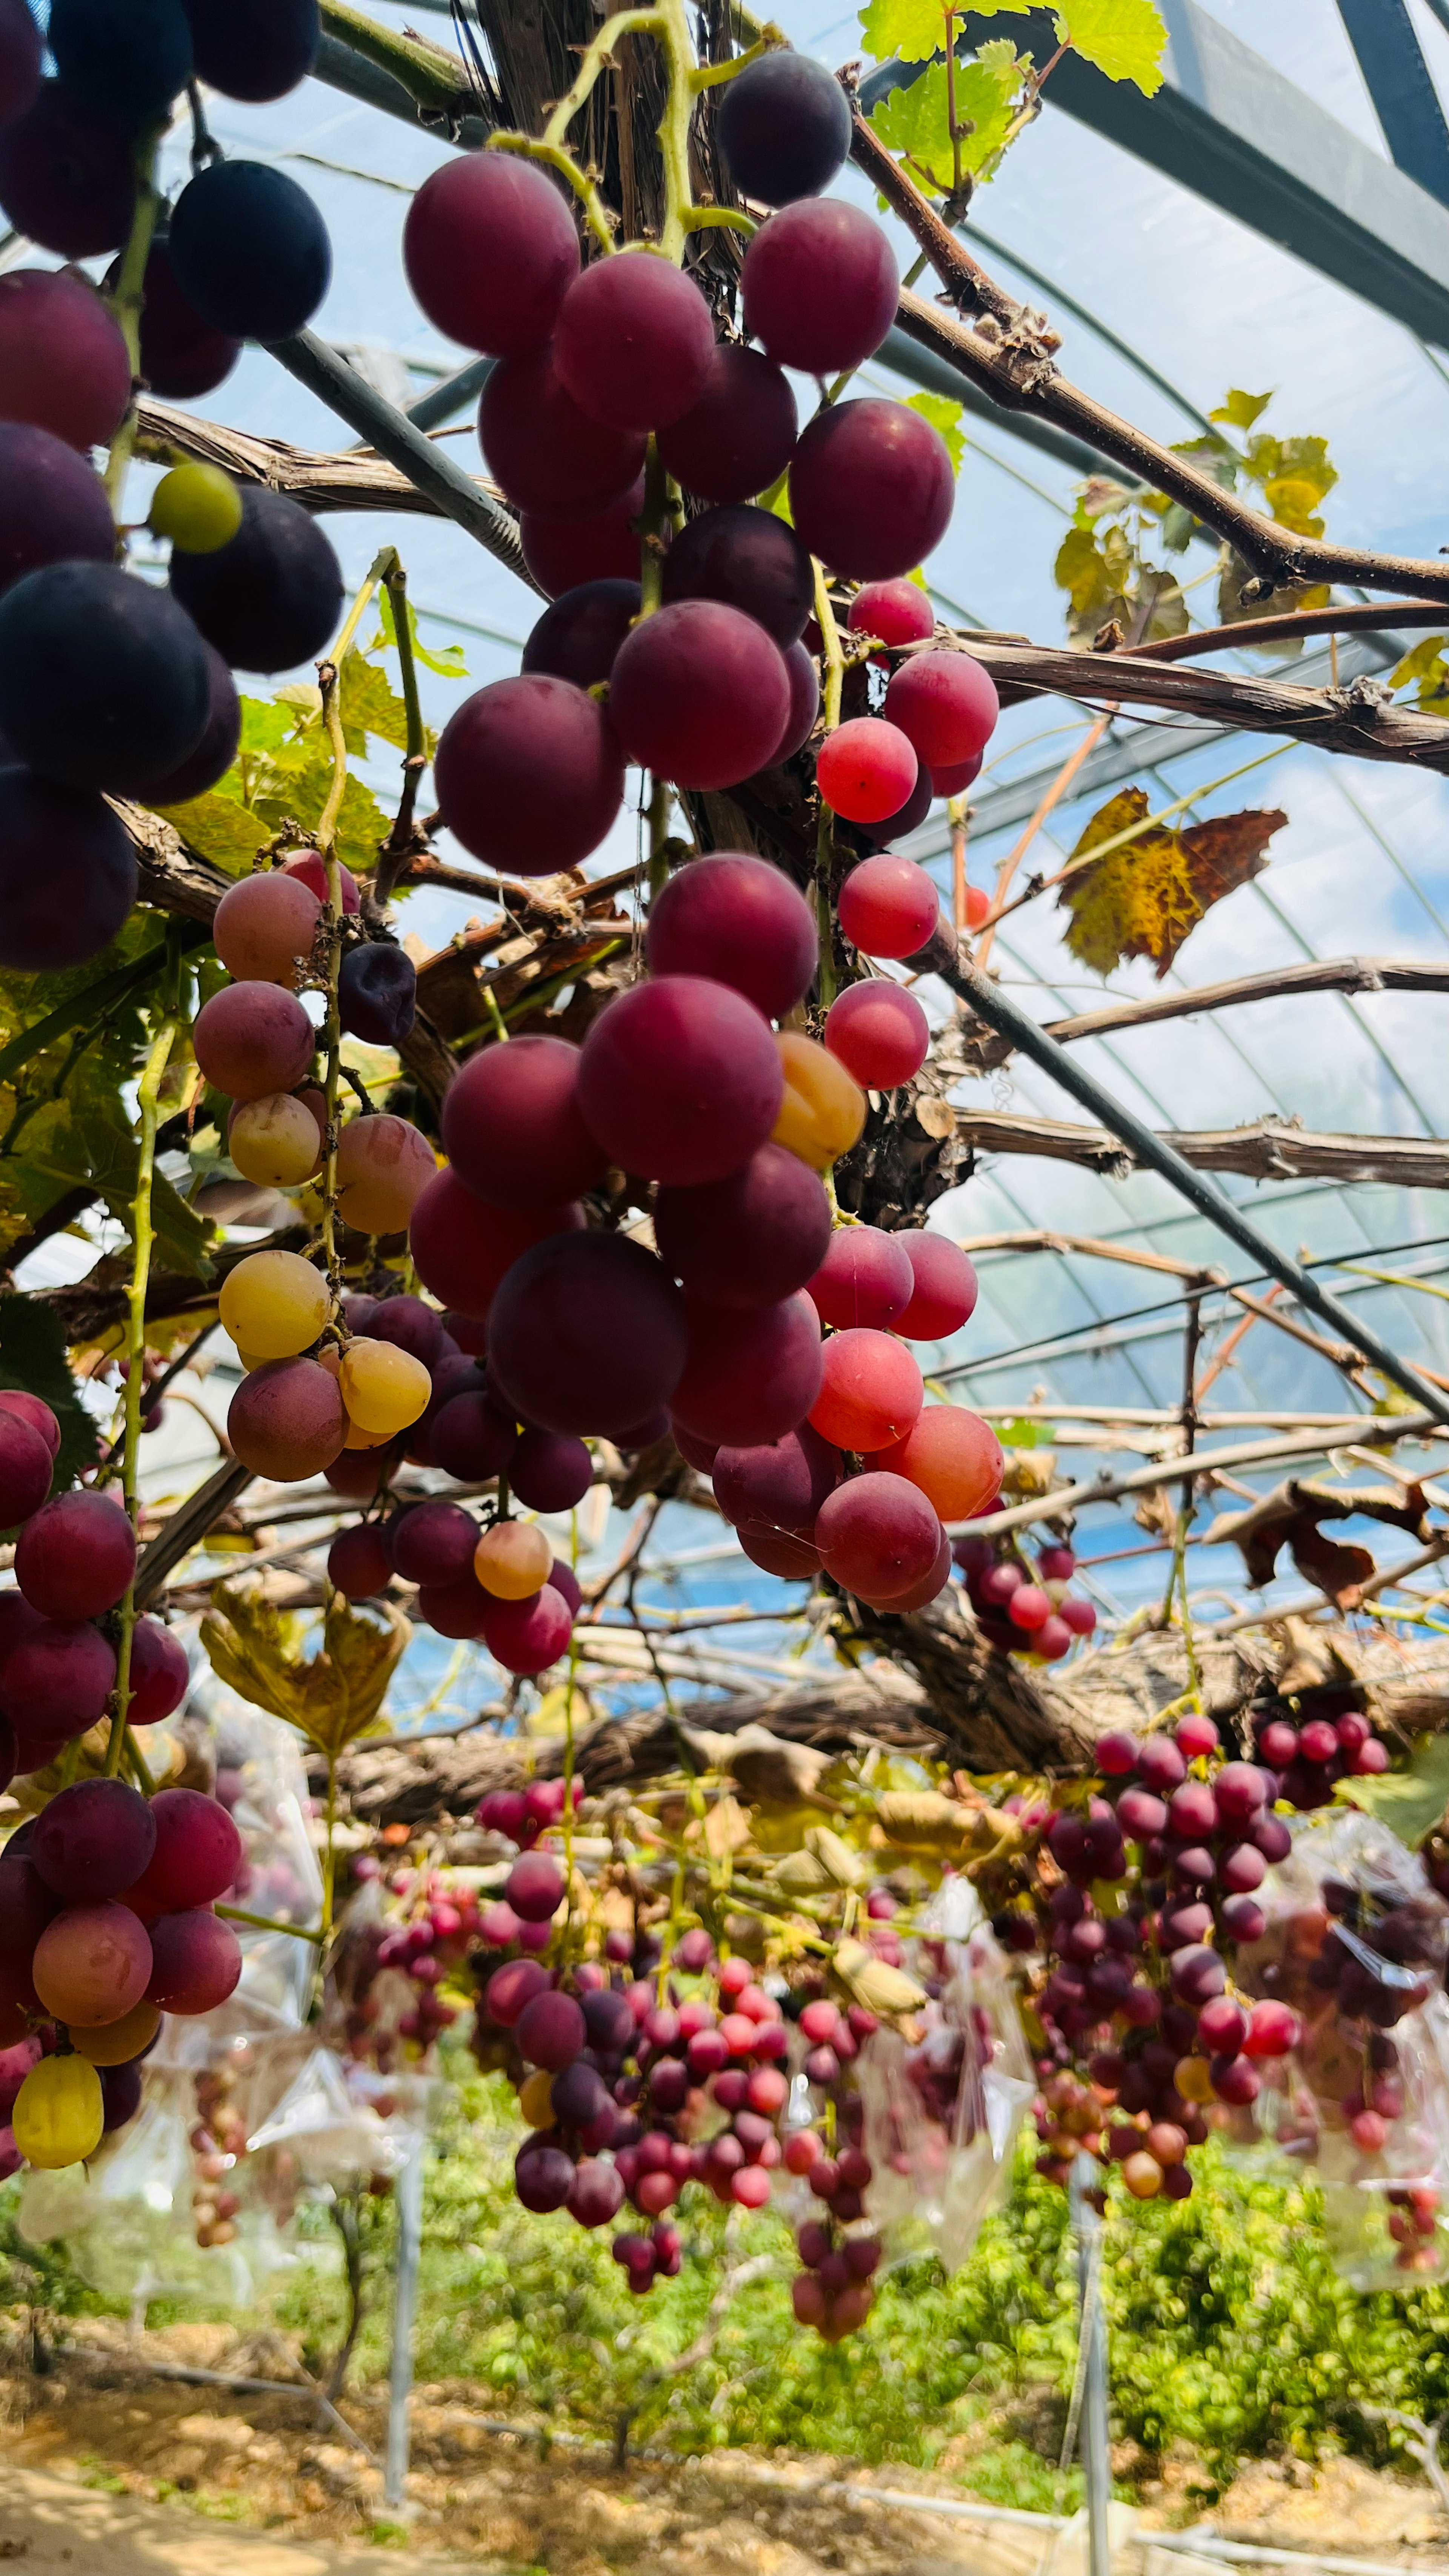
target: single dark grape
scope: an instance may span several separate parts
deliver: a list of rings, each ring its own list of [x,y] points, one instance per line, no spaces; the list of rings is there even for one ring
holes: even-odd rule
[[[116,528],[102,481],[69,443],[43,428],[20,422],[0,425],[0,590],[37,568],[68,558],[112,563],[116,548]]]
[[[0,1527],[11,1528],[31,1517],[48,1498],[53,1468],[52,1452],[39,1431],[16,1413],[0,1412]]]
[[[505,152],[476,151],[453,158],[431,174],[414,196],[404,227],[403,256],[409,287],[433,327],[457,342],[500,358],[541,345],[550,337],[567,290],[580,271],[578,237],[565,197],[549,172],[529,161]]]
[[[742,194],[764,205],[778,206],[820,193],[840,171],[850,150],[851,114],[845,92],[825,66],[808,55],[784,49],[767,54],[738,74],[718,91],[716,135],[730,172]]]
[[[338,975],[338,1004],[342,1031],[373,1045],[396,1048],[406,1040],[415,1023],[417,1004],[417,974],[412,961],[401,947],[382,941],[371,941],[345,950]]]
[[[22,1389],[0,1387],[0,1413],[10,1412],[16,1415],[43,1437],[53,1459],[58,1455],[61,1438],[60,1425],[50,1406],[37,1396]]]
[[[197,78],[230,98],[265,103],[288,94],[308,75],[316,59],[321,33],[318,0],[181,0],[191,29]]]
[[[132,1726],[158,1723],[182,1705],[189,1685],[189,1666],[185,1648],[178,1637],[153,1616],[138,1618],[133,1632],[127,1720]]]
[[[85,258],[117,250],[129,234],[135,202],[135,169],[125,127],[86,108],[55,80],[46,80],[27,111],[0,128],[0,207],[17,233],[68,260]]]
[[[884,580],[909,572],[933,551],[950,523],[955,487],[949,454],[938,432],[918,413],[899,403],[867,397],[818,411],[801,436],[790,468],[790,495],[795,526],[804,544],[833,570],[861,580]]]
[[[135,1570],[136,1542],[131,1522],[117,1501],[98,1491],[79,1490],[57,1496],[25,1524],[15,1549],[15,1575],[26,1600],[48,1620],[76,1622],[99,1617],[119,1603]]]
[[[453,714],[443,732],[434,764],[436,792],[448,826],[474,855],[495,866],[526,875],[549,874],[575,865],[600,845],[622,803],[624,760],[610,718],[594,699],[568,681],[533,672],[481,688]]]
[[[927,771],[919,768],[916,783],[905,803],[896,813],[877,822],[855,827],[860,840],[873,847],[886,849],[916,830],[927,819],[933,799],[933,783]]]
[[[788,465],[798,430],[794,392],[783,372],[760,352],[728,341],[715,346],[700,394],[687,412],[658,433],[656,444],[665,469],[700,499],[723,504],[747,501],[773,484]]]
[[[137,898],[137,858],[123,823],[101,797],[59,786],[15,765],[0,770],[0,966],[19,973],[53,972],[80,965],[107,948],[120,931]]]
[[[95,114],[114,120],[130,133],[161,118],[193,73],[191,32],[180,0],[128,0],[118,9],[114,0],[51,0],[47,40],[60,78],[69,95]]]
[[[144,791],[196,748],[209,714],[210,684],[201,637],[174,600],[112,564],[72,562],[48,565],[15,583],[0,602],[0,725],[18,757],[61,784],[126,794]]]
[[[524,1431],[512,1456],[509,1471],[510,1488],[517,1500],[527,1509],[550,1515],[571,1510],[583,1500],[593,1481],[593,1462],[586,1445],[576,1437],[539,1430]]]
[[[215,329],[191,306],[178,284],[165,238],[154,241],[147,258],[140,329],[140,374],[151,393],[167,401],[187,401],[214,391],[230,374],[241,354],[241,339]],[[113,262],[104,281],[106,293],[114,294],[119,278],[119,262]]]
[[[660,1188],[655,1201],[655,1234],[660,1257],[685,1287],[725,1307],[771,1306],[808,1283],[832,1240],[830,1206],[820,1178],[785,1148],[766,1141],[739,1172],[705,1186]]]
[[[486,465],[518,509],[548,518],[590,518],[618,503],[634,484],[643,466],[645,441],[643,432],[610,429],[583,411],[557,375],[549,346],[503,358],[489,376],[480,401],[479,435]]]
[[[649,432],[681,417],[703,393],[714,351],[713,323],[706,299],[690,276],[654,251],[642,249],[594,261],[568,286],[553,335],[553,360],[561,383],[584,413],[618,433]]]
[[[212,2012],[234,1992],[243,1966],[241,1948],[231,1925],[203,1908],[165,1914],[151,1926],[152,1972],[146,1991],[148,1999],[180,2017]]]
[[[0,1956],[29,1958],[41,1933],[59,1909],[59,1900],[37,1868],[31,1852],[15,1853],[8,1849],[0,1857]]]
[[[510,1465],[519,1438],[512,1409],[500,1406],[484,1394],[471,1393],[454,1396],[439,1412],[432,1429],[429,1446],[432,1465],[461,1483],[482,1483],[504,1472]]]
[[[128,2124],[137,2114],[141,2105],[143,2086],[142,2068],[135,2060],[98,2068],[103,2100],[103,2134],[108,2134]]]
[[[339,1533],[330,1546],[327,1561],[328,1580],[352,1602],[374,1598],[386,1589],[393,1569],[377,1524],[360,1523]]]
[[[888,237],[872,217],[848,201],[807,199],[788,205],[752,238],[740,273],[743,326],[778,364],[819,376],[857,367],[876,352],[895,320],[900,275]]]
[[[752,1447],[720,1447],[712,1470],[715,1494],[722,1514],[745,1538],[787,1535],[810,1540],[820,1507],[840,1482],[844,1463],[839,1452],[806,1424],[776,1442]]]
[[[242,491],[242,523],[236,535],[224,546],[208,554],[172,552],[170,588],[205,637],[234,669],[270,674],[315,660],[330,640],[339,620],[343,593],[341,568],[331,542],[313,517],[295,501],[255,485]]]
[[[26,0],[0,0],[0,126],[12,122],[32,105],[40,87],[42,60],[42,42],[38,26]]]
[[[312,197],[273,165],[236,160],[213,163],[190,180],[171,210],[168,243],[177,283],[196,311],[217,330],[242,339],[278,341],[303,328],[321,305],[331,280],[332,254],[326,226]]]
[[[154,808],[174,807],[204,794],[226,774],[236,756],[241,734],[241,704],[229,667],[211,644],[203,642],[209,685],[209,711],[201,737],[192,752],[166,777],[147,786],[146,802]]]
[[[705,598],[723,601],[754,618],[782,649],[801,637],[813,600],[813,569],[810,557],[788,524],[772,513],[745,503],[707,511],[688,523],[672,543],[664,563],[663,594],[666,601]]]
[[[617,651],[641,609],[641,586],[636,578],[607,578],[590,581],[562,594],[541,616],[529,634],[521,656],[524,673],[544,672],[586,689],[608,679]]]
[[[676,870],[653,901],[648,918],[646,955],[653,975],[704,975],[741,993],[769,1018],[780,1020],[807,994],[818,958],[818,935],[812,907],[784,872],[751,853],[715,852]]]
[[[97,1722],[116,1680],[115,1651],[98,1628],[85,1624],[43,1621],[7,1654],[0,1675],[0,1704],[20,1736],[35,1746],[51,1747]]]
[[[662,608],[634,628],[615,658],[610,694],[610,721],[629,758],[681,786],[705,789],[732,786],[772,762],[791,712],[791,687],[780,652],[764,629],[740,611],[714,600],[688,599]]]
[[[28,1855],[48,1887],[65,1903],[101,1902],[124,1893],[140,1878],[153,1857],[157,1841],[157,1821],[150,1803],[120,1779],[98,1778],[76,1782],[53,1797],[40,1816]]]
[[[528,569],[546,595],[554,599],[589,582],[611,579],[639,580],[641,540],[636,525],[644,505],[644,482],[641,474],[615,503],[590,516],[563,519],[525,511],[520,518],[521,543]]]
[[[442,1113],[442,1143],[458,1176],[481,1197],[507,1207],[530,1208],[556,1206],[595,1186],[603,1177],[608,1158],[587,1127],[578,1100],[580,1050],[558,1037],[528,1035],[478,1051],[469,1059],[448,1090]]]
[[[517,1260],[496,1292],[490,1314],[490,1368],[530,1420],[552,1431],[611,1435],[668,1400],[685,1361],[684,1302],[656,1257],[622,1235],[587,1232],[551,1237]]]

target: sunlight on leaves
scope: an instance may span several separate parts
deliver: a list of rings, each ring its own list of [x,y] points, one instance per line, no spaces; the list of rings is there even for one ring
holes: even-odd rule
[[[1130,81],[1149,97],[1155,94],[1163,83],[1162,59],[1167,43],[1167,29],[1154,0],[1057,0],[1054,16],[1057,37],[1113,81]]]
[[[982,46],[976,60],[958,63],[953,80],[962,174],[984,180],[994,175],[1025,89],[1030,64],[1008,40],[994,40]],[[911,84],[891,92],[872,114],[871,127],[888,149],[904,158],[927,194],[949,194],[957,180],[951,130],[951,100],[945,63],[937,63]]]
[[[1353,1777],[1335,1784],[1335,1798],[1371,1813],[1409,1847],[1417,1848],[1441,1821],[1449,1804],[1449,1735],[1420,1736],[1408,1767],[1368,1777]]]

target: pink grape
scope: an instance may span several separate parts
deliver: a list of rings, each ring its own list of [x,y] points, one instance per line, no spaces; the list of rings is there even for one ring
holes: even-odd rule
[[[433,765],[438,799],[448,826],[471,853],[491,865],[526,876],[544,875],[574,866],[599,846],[619,813],[623,790],[623,758],[608,715],[586,691],[546,674],[528,673],[480,688],[449,717]]]
[[[1139,1765],[1139,1773],[1144,1786],[1154,1791],[1172,1791],[1185,1779],[1186,1766],[1183,1756],[1171,1739],[1163,1735],[1149,1736],[1143,1744]]]
[[[42,1621],[6,1653],[0,1672],[0,1705],[23,1738],[52,1745],[93,1725],[102,1715],[116,1676],[116,1657],[107,1639],[93,1626]]]
[[[125,340],[110,308],[88,280],[69,271],[11,269],[0,283],[0,400],[5,419],[39,426],[80,451],[108,443],[121,423],[129,399],[130,367]],[[16,221],[10,184],[14,174],[14,156],[23,128],[0,134],[0,192],[12,222]],[[127,159],[124,136],[116,130],[112,141],[119,161]],[[78,253],[64,245],[68,256],[90,256],[89,247]],[[126,177],[125,197],[133,196],[133,181]]]
[[[479,413],[479,436],[486,464],[509,498],[520,510],[551,518],[582,519],[604,512],[631,488],[644,462],[645,436],[640,432],[610,429],[584,411],[564,386],[548,346],[507,355],[493,370],[483,390]]]
[[[133,1632],[129,1683],[131,1695],[127,1707],[127,1722],[133,1726],[159,1723],[181,1706],[189,1688],[190,1670],[186,1652],[178,1637],[154,1616],[139,1617]]]
[[[640,537],[635,526],[644,506],[644,482],[642,473],[619,498],[595,514],[565,519],[525,511],[519,520],[522,548],[528,569],[547,597],[555,599],[581,585],[603,580],[622,579],[638,582],[640,567]]]
[[[154,1972],[151,1942],[135,1913],[114,1900],[71,1905],[55,1915],[38,1940],[32,1962],[35,1991],[46,2011],[65,2022],[92,2029],[120,2019],[140,2001]]]
[[[933,551],[950,523],[955,483],[949,453],[937,431],[918,413],[894,401],[867,399],[841,402],[819,410],[801,435],[790,467],[789,490],[795,528],[810,551],[837,572],[859,580],[890,579],[909,572]]]
[[[778,210],[751,240],[742,268],[740,287],[745,334],[761,341],[771,360],[809,375],[826,375],[857,367],[876,352],[894,322],[899,288],[899,271],[887,236],[872,218],[846,200],[806,198]]]
[[[524,2006],[515,2025],[519,2049],[526,2060],[552,2073],[559,2072],[577,2056],[586,2043],[587,2033],[583,2012],[573,1997],[553,1989],[535,1994]]]
[[[841,885],[837,910],[843,935],[869,956],[896,959],[915,955],[931,938],[939,915],[939,899],[933,879],[916,863],[896,855],[883,855],[862,861],[849,872]]]
[[[847,622],[850,632],[878,637],[887,646],[900,646],[929,639],[935,632],[935,614],[926,593],[916,582],[903,578],[864,584],[852,600]]]
[[[930,1044],[930,1025],[916,997],[887,978],[868,978],[848,986],[830,1006],[823,1032],[823,1042],[865,1090],[890,1090],[909,1082],[924,1063]]]
[[[697,597],[720,601],[742,611],[765,628],[782,652],[801,637],[813,605],[813,572],[810,557],[788,524],[769,510],[744,503],[703,511],[672,539],[663,567],[663,599],[669,603]]]
[[[745,1538],[786,1535],[809,1540],[821,1505],[841,1480],[841,1455],[806,1424],[773,1443],[750,1446],[721,1446],[715,1457],[712,1485],[722,1514]]]
[[[914,1293],[904,1312],[897,1318],[893,1329],[905,1339],[945,1340],[969,1320],[977,1303],[978,1283],[974,1267],[964,1252],[945,1235],[929,1229],[903,1230],[894,1238],[904,1247],[914,1274]]]
[[[840,1448],[868,1454],[906,1438],[921,1411],[924,1393],[919,1367],[893,1336],[864,1326],[837,1332],[823,1345],[820,1393],[808,1411],[813,1427]]]
[[[1298,2016],[1289,2006],[1270,1999],[1259,2002],[1253,2006],[1246,2037],[1242,2044],[1249,2057],[1267,2059],[1283,2057],[1299,2045],[1303,2029]]]
[[[692,278],[659,254],[643,249],[592,261],[567,289],[555,325],[552,355],[558,379],[582,411],[616,433],[647,432],[679,419],[703,394],[715,349],[710,307]]]
[[[932,1571],[939,1557],[942,1534],[935,1508],[904,1478],[878,1471],[869,1471],[842,1484],[822,1502],[815,1525],[815,1539],[825,1569],[842,1587],[871,1602],[885,1602],[910,1590]]]
[[[42,1436],[53,1460],[58,1453],[61,1439],[60,1425],[51,1407],[40,1398],[24,1390],[0,1388],[0,1413],[12,1413]]]
[[[490,1361],[510,1400],[533,1422],[552,1432],[613,1434],[672,1397],[685,1364],[687,1336],[683,1300],[660,1261],[623,1235],[590,1232],[549,1238],[513,1264],[494,1301],[490,1319]]]
[[[799,1428],[814,1404],[821,1382],[822,1353],[818,1317],[808,1297],[800,1292],[773,1305],[743,1310],[725,1308],[692,1296],[685,1299],[689,1339],[685,1366],[670,1400],[675,1417],[702,1439],[738,1446],[770,1443]]]
[[[1092,1634],[1097,1622],[1097,1614],[1091,1602],[1077,1596],[1071,1596],[1058,1603],[1057,1613],[1072,1634],[1084,1636]]]
[[[1219,1771],[1212,1785],[1219,1812],[1226,1822],[1245,1822],[1261,1811],[1267,1800],[1267,1783],[1263,1774],[1255,1765],[1245,1762],[1230,1762]]]
[[[514,1675],[533,1676],[543,1672],[567,1652],[572,1628],[570,1607],[551,1584],[545,1584],[538,1593],[523,1600],[489,1600],[482,1624],[483,1641],[496,1662]]]
[[[1219,1819],[1216,1800],[1212,1789],[1207,1783],[1189,1780],[1175,1789],[1169,1798],[1168,1834],[1181,1843],[1192,1843],[1209,1836],[1216,1830]]]
[[[782,371],[756,350],[726,342],[714,345],[702,387],[687,410],[661,429],[655,442],[664,468],[699,498],[716,503],[741,502],[767,489],[787,467],[796,439],[797,415],[794,393]]]
[[[313,847],[296,852],[285,860],[281,873],[286,879],[298,881],[314,895],[321,906],[329,901],[329,870],[321,853]],[[347,867],[338,863],[343,913],[356,915],[360,910],[360,895],[356,881]],[[245,971],[234,967],[233,973]]]
[[[656,1195],[654,1218],[656,1244],[662,1261],[684,1286],[724,1307],[772,1305],[805,1285],[818,1268],[831,1239],[831,1208],[820,1178],[785,1148],[768,1142],[760,1146],[741,1170],[722,1180],[688,1188],[661,1188]]]
[[[979,759],[1000,715],[997,692],[986,670],[968,651],[931,651],[911,657],[894,672],[886,691],[885,708],[887,719],[900,728],[912,743],[920,762],[935,774]]]
[[[133,1576],[136,1560],[136,1538],[125,1511],[101,1492],[76,1491],[56,1497],[25,1524],[14,1552],[17,1581],[28,1602],[47,1619],[72,1622],[98,1617],[118,1604]]]
[[[53,1797],[37,1821],[28,1854],[52,1892],[66,1903],[99,1902],[118,1896],[140,1878],[155,1852],[158,1828],[151,1804],[120,1779],[102,1778],[76,1782]]]
[[[428,1184],[414,1208],[409,1227],[409,1248],[420,1278],[435,1296],[479,1319],[487,1316],[499,1283],[521,1255],[553,1234],[582,1230],[585,1220],[578,1202],[525,1212],[506,1210],[482,1200],[447,1169]]]
[[[514,1864],[505,1887],[506,1900],[523,1922],[547,1922],[557,1911],[565,1892],[563,1877],[555,1862],[544,1853],[526,1853]]]
[[[614,577],[591,580],[563,593],[539,618],[525,642],[521,666],[525,673],[543,672],[587,689],[607,680],[618,650],[641,608],[641,586],[635,577]]]
[[[572,1509],[583,1500],[593,1481],[593,1463],[586,1445],[575,1437],[538,1430],[524,1431],[510,1461],[509,1482],[514,1496],[526,1509],[552,1515]]]
[[[1013,1625],[1027,1632],[1038,1630],[1044,1626],[1051,1615],[1051,1604],[1047,1595],[1034,1585],[1025,1582],[1014,1590],[1006,1606],[1008,1618]]]
[[[913,748],[900,730],[879,718],[863,717],[849,720],[827,735],[816,757],[818,789],[827,806],[850,822],[876,824],[903,806],[916,781],[918,766]]]
[[[245,1845],[232,1817],[218,1799],[187,1787],[160,1790],[150,1803],[154,1826],[154,1848],[147,1866],[127,1891],[127,1899],[146,1920],[148,1916],[206,1907],[223,1897],[237,1879],[245,1859]]]
[[[593,1021],[583,1047],[577,1099],[589,1128],[609,1157],[629,1172],[678,1186],[722,1180],[740,1170],[771,1133],[784,1095],[783,1073],[769,1025],[748,1001],[725,985],[699,975],[653,977],[624,991]]]
[[[1190,1714],[1179,1721],[1174,1731],[1174,1739],[1180,1752],[1189,1760],[1206,1756],[1216,1750],[1219,1742],[1218,1729],[1211,1719]]]
[[[753,855],[718,851],[675,870],[651,904],[646,931],[646,956],[651,975],[707,977],[740,993],[769,1019],[782,1020],[807,994],[818,960],[818,932],[812,908],[782,870]]]
[[[0,1411],[0,1527],[12,1527],[31,1518],[46,1501],[52,1480],[53,1452],[39,1429],[12,1410]]]
[[[201,1908],[162,1915],[150,1930],[154,1965],[146,1989],[148,1999],[176,2016],[197,2016],[211,2011],[227,2000],[238,1984],[244,1959],[233,1926]]]
[[[549,337],[566,294],[579,269],[578,239],[565,196],[540,167],[512,154],[474,151],[451,159],[430,174],[413,198],[403,230],[403,259],[409,287],[430,322],[449,339],[499,358],[535,347]]]
[[[458,1177],[481,1197],[504,1206],[528,1209],[554,1207],[595,1186],[602,1179],[607,1159],[585,1125],[578,1098],[579,1048],[548,1035],[526,1035],[483,1049],[468,1060],[447,1091],[442,1114],[442,1144]]]
[[[768,634],[742,611],[712,599],[682,599],[640,621],[620,649],[611,675],[609,719],[629,759],[684,788],[707,789],[732,786],[771,763],[791,712],[791,686],[782,655]]]
[[[1231,1893],[1250,1894],[1261,1884],[1266,1873],[1267,1864],[1262,1854],[1249,1842],[1236,1846],[1225,1853],[1220,1864],[1220,1882]]]
[[[624,2185],[616,2167],[600,2158],[590,2158],[580,2163],[575,2171],[566,2205],[571,2216],[583,2227],[594,2228],[607,2224],[617,2216],[625,2197]]]
[[[208,1083],[234,1100],[245,1101],[296,1088],[310,1073],[317,1034],[298,998],[277,984],[247,981],[233,984],[212,995],[198,1014],[192,1034],[197,1062]]]
[[[1234,2056],[1243,2046],[1249,2028],[1248,2015],[1226,1995],[1214,1999],[1204,2006],[1198,2020],[1198,2037],[1211,2054]]]
[[[497,1969],[489,1979],[483,1995],[484,2008],[491,2019],[502,2028],[513,2028],[530,1999],[548,1990],[550,1982],[547,1971],[535,1960],[518,1960]],[[533,1855],[535,1862],[543,1856]]]
[[[805,1284],[822,1322],[833,1327],[891,1327],[904,1312],[913,1294],[914,1275],[899,1236],[869,1225],[839,1227],[832,1235],[819,1271]]]

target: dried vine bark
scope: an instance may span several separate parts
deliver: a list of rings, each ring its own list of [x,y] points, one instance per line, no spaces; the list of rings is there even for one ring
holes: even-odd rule
[[[1319,1177],[1348,1182],[1392,1182],[1408,1187],[1449,1188],[1449,1146],[1431,1139],[1315,1133],[1283,1120],[1267,1118],[1235,1130],[1167,1133],[1164,1140],[1195,1168],[1239,1174],[1261,1180]],[[972,1152],[1026,1155],[1073,1163],[1116,1178],[1138,1167],[1129,1149],[1108,1129],[1011,1113],[960,1110],[955,1113],[955,1138]]]

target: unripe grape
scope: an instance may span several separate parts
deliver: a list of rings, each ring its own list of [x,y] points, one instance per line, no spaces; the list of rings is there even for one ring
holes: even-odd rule
[[[772,1141],[786,1148],[815,1171],[823,1171],[857,1142],[864,1128],[867,1106],[865,1095],[842,1063],[822,1045],[793,1032],[780,1033],[775,1042],[784,1081],[783,1101],[771,1132]]]
[[[259,1186],[281,1188],[294,1187],[314,1176],[322,1166],[323,1138],[315,1117],[302,1101],[282,1092],[240,1104],[227,1124],[227,1148],[238,1172]]]
[[[1163,2169],[1152,2155],[1143,2149],[1127,2155],[1122,2166],[1123,2179],[1129,2191],[1138,2199],[1147,2199],[1157,2196],[1163,2188]]]
[[[222,1326],[237,1346],[260,1360],[292,1359],[315,1343],[329,1317],[331,1301],[326,1274],[294,1252],[267,1250],[250,1254],[228,1273],[220,1291],[219,1309]]]
[[[230,887],[218,906],[212,924],[213,942],[222,961],[237,980],[272,982],[292,991],[296,987],[298,958],[307,959],[312,952],[322,908],[310,886],[283,870],[253,875]]]
[[[143,2055],[149,2049],[159,2029],[161,2016],[158,2006],[143,1998],[117,2020],[101,2026],[72,2026],[69,2035],[75,2050],[95,2067],[103,2069],[125,2065]]]
[[[152,1948],[140,1919],[125,1905],[112,1901],[69,1906],[54,1917],[36,1945],[31,1969],[37,1995],[47,2012],[64,2022],[92,2026],[110,2023],[128,2013],[146,1994],[152,1971]]]
[[[389,1438],[418,1420],[428,1405],[432,1384],[428,1369],[407,1351],[381,1339],[355,1339],[346,1346],[342,1356],[339,1385],[350,1423],[378,1440]]]
[[[11,2123],[16,2146],[31,2166],[39,2170],[57,2170],[80,2162],[92,2155],[103,2133],[104,2105],[100,2076],[86,2058],[76,2055],[47,2057],[26,2076],[15,2102]]]
[[[242,523],[241,496],[233,479],[220,466],[189,460],[164,474],[152,494],[147,523],[152,532],[187,553],[212,553],[231,541]]]
[[[503,1600],[518,1601],[532,1596],[546,1583],[553,1564],[552,1551],[542,1531],[532,1524],[507,1519],[495,1522],[478,1540],[473,1562],[477,1580],[486,1591]]]

